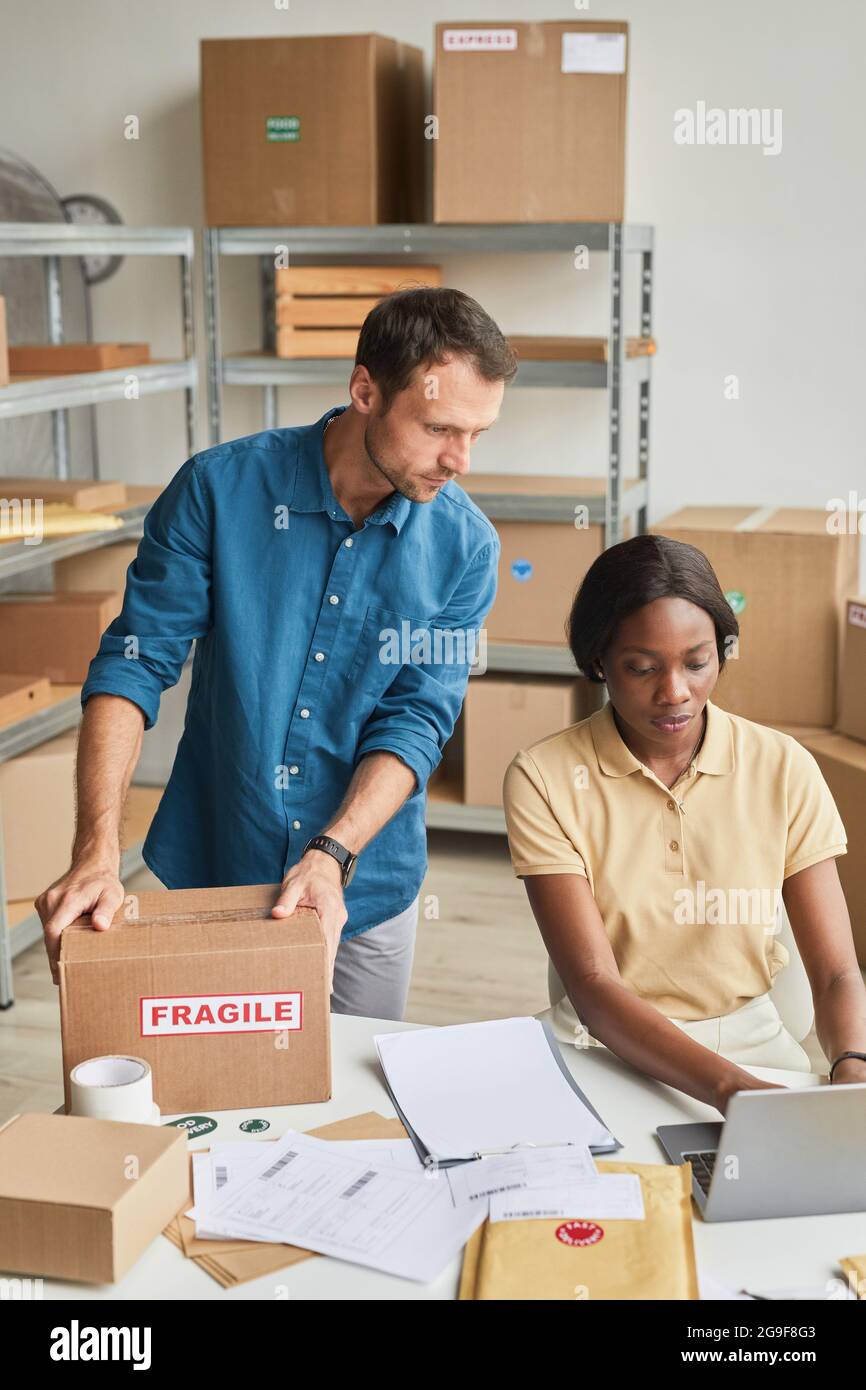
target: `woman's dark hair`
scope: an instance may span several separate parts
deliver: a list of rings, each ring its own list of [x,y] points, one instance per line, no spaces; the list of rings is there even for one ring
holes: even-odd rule
[[[596,668],[615,637],[621,620],[658,598],[680,597],[703,609],[714,621],[720,672],[724,666],[731,638],[738,637],[739,625],[706,555],[695,547],[659,534],[637,536],[608,548],[593,562],[576,594],[567,624],[568,641],[578,669],[591,680],[602,682]]]
[[[385,297],[368,314],[361,328],[354,365],[364,365],[381,391],[386,413],[396,395],[408,387],[417,368],[432,363],[443,364],[453,353],[470,357],[478,374],[490,381],[510,381],[517,372],[517,358],[495,322],[475,300],[457,289],[424,286],[397,291]]]

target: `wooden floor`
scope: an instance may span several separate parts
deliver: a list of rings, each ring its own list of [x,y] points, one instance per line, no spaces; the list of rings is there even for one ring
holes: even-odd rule
[[[422,889],[420,918],[412,983],[406,1014],[408,1022],[447,1024],[535,1013],[548,1006],[546,954],[527,904],[523,886],[512,874],[504,837],[438,832],[430,833],[429,870]],[[58,992],[52,984],[42,942],[15,958],[16,1004],[0,1014],[0,1123],[20,1111],[46,1111],[58,1108],[63,1099]],[[126,881],[130,891],[158,886],[149,871],[145,870]],[[814,1063],[823,1056],[814,1032],[802,1042]]]

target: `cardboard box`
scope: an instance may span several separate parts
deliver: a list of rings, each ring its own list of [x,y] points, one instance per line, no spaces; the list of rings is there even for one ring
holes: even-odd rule
[[[845,618],[842,642],[842,659],[840,679],[838,715],[836,725],[838,732],[853,738],[866,741],[866,597],[848,598],[845,607]]]
[[[8,338],[5,297],[0,294],[0,387],[4,386],[9,384]]]
[[[73,731],[50,740],[16,757],[0,763],[0,806],[6,894],[9,899],[33,898],[69,869],[75,822],[75,769],[77,734]]]
[[[489,674],[469,680],[464,708],[464,786],[466,802],[471,805],[502,805],[502,784],[506,769],[517,751],[586,717],[602,705],[603,687],[584,678],[530,678],[493,675]]]
[[[51,697],[50,683],[45,677],[31,676],[22,674],[6,675],[0,674],[0,726],[4,727],[11,723],[15,723],[49,704]]]
[[[565,628],[576,590],[593,561],[600,555],[604,544],[604,529],[601,524],[579,525],[580,516],[575,513],[575,522],[493,521],[501,541],[498,593],[486,622],[488,642],[522,642],[566,646]],[[606,479],[523,475],[476,474],[465,477],[460,483],[482,510],[489,494],[502,494],[575,497],[575,506],[585,496],[603,496]],[[636,479],[623,480],[623,489],[633,486]],[[624,535],[630,535],[630,521],[624,525]]]
[[[0,497],[7,499],[40,499],[46,503],[64,503],[86,510],[125,504],[126,500],[126,487],[123,482],[111,480],[37,478],[25,476],[0,477]]]
[[[438,137],[434,142],[434,221],[450,223],[623,221],[624,193],[628,28],[624,22],[591,21],[485,24],[447,21],[436,26],[434,110],[438,119]]]
[[[20,594],[0,596],[0,671],[8,673],[35,671],[58,683],[79,683],[85,680],[90,662],[98,648],[102,634],[122,609],[122,595],[115,591],[48,594]]]
[[[508,334],[507,341],[521,359],[540,361],[573,361],[607,363],[609,355],[609,342],[606,337],[572,336],[514,335]],[[624,347],[625,359],[656,355],[657,345],[653,337],[626,337]]]
[[[150,359],[149,345],[141,343],[100,343],[83,342],[79,343],[17,345],[9,349],[10,372],[19,375],[88,372],[116,369],[149,363]]]
[[[836,863],[850,914],[858,961],[866,969],[866,744],[836,733],[802,736],[799,741],[814,755],[833,796],[844,824],[848,839],[846,854],[837,858]]]
[[[270,910],[278,895],[279,885],[254,886],[144,892],[126,899],[108,931],[93,932],[86,916],[62,933],[59,969],[64,1078],[69,1108],[69,1073],[78,1062],[97,1055],[128,1052],[149,1062],[153,1073],[154,1097],[163,1114],[327,1101],[331,1096],[330,1020],[325,941],[316,913],[302,908],[289,919],[270,918]]]
[[[13,1116],[0,1130],[0,1270],[98,1284],[119,1281],[191,1196],[186,1131],[168,1127],[114,1122],[54,1114],[29,1113]],[[137,1165],[131,1180],[133,1158]]]
[[[137,540],[106,545],[54,562],[54,587],[56,592],[108,591],[124,594],[128,568],[135,558],[138,547]]]
[[[740,623],[739,655],[727,663],[712,700],[728,711],[765,723],[828,726],[834,723],[843,598],[856,586],[858,567],[858,536],[829,532],[827,511],[794,508],[760,509],[745,507],[690,507],[679,511],[650,527],[651,531],[694,545],[708,557]]]
[[[425,103],[422,50],[373,33],[252,39],[204,39],[201,44],[201,96],[206,222],[213,226],[365,225],[424,221]]]

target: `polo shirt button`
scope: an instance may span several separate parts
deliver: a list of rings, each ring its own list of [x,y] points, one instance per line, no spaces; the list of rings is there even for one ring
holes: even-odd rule
[[[679,842],[675,840],[671,840],[669,846],[672,851],[676,852],[679,848]]]
[[[335,605],[339,604],[339,597],[333,594],[329,596],[329,602],[331,605]]]
[[[301,828],[301,822],[297,820],[292,821],[293,829],[297,830]]]
[[[674,801],[669,799],[666,804],[668,810],[675,810],[675,805]]]
[[[346,548],[352,548],[353,544],[353,538],[349,537],[344,542]]]
[[[314,659],[318,662],[322,662],[325,658],[323,652],[316,652]]]
[[[289,772],[293,775],[298,774],[299,770],[298,765],[291,765],[289,768]]]
[[[300,718],[305,719],[309,717],[310,713],[309,709],[303,707],[300,711]]]

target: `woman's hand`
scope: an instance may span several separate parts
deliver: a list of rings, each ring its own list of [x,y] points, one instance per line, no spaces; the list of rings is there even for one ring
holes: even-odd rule
[[[737,1091],[773,1089],[789,1089],[783,1085],[765,1081],[749,1073],[738,1069],[735,1075],[725,1078],[720,1084],[714,1104],[724,1116],[727,1111],[727,1107],[731,1098]]]

